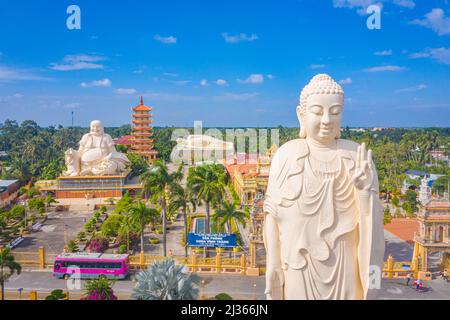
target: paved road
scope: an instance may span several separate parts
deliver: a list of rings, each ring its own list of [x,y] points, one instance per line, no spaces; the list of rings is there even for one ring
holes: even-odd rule
[[[240,299],[261,300],[265,298],[263,293],[265,282],[264,276],[256,277],[251,277],[235,275],[203,275],[199,275],[203,281],[201,294],[210,297],[222,292],[229,293],[234,299]],[[439,300],[450,300],[450,284],[441,279],[437,279],[424,283],[425,292],[417,292],[414,287],[405,285],[405,280],[387,280],[383,279],[380,290],[370,290],[368,297],[369,299],[388,300],[405,299],[412,300],[416,299]],[[6,284],[7,291],[17,291],[20,287],[26,290],[34,290],[48,292],[55,288],[67,290],[67,281],[53,278],[51,272],[24,272],[20,275],[14,275]],[[115,282],[114,289],[121,299],[130,298],[132,289],[136,283],[132,280],[124,280]],[[79,293],[83,290],[69,290],[73,292]]]
[[[236,299],[263,299],[264,283],[264,277],[245,277],[234,275],[201,275],[201,294],[210,297],[223,292],[227,293]],[[67,281],[54,278],[50,272],[24,272],[19,275],[15,275],[7,282],[5,287],[7,291],[16,291],[21,287],[26,291],[31,290],[35,290],[39,292],[49,292],[54,289],[59,289],[68,290]],[[114,285],[114,291],[118,293],[121,298],[130,297],[135,283],[132,275],[131,279],[117,281]],[[82,292],[82,290],[69,290],[71,292]]]
[[[52,253],[59,254],[63,251],[65,238],[64,234],[66,229],[67,235],[67,240],[69,241],[75,238],[78,232],[82,229],[85,222],[92,216],[93,212],[80,212],[67,211],[63,212],[50,212],[46,221],[39,231],[30,233],[31,234],[24,236],[25,240],[20,245],[13,250],[16,251],[37,252],[40,246],[44,246],[47,253]]]

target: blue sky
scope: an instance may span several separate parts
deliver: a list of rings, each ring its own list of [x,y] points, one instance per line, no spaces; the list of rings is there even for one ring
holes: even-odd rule
[[[87,126],[91,119],[102,119],[107,127],[130,123],[130,107],[137,104],[142,94],[146,104],[154,107],[154,123],[158,126],[192,126],[195,120],[202,120],[204,126],[298,126],[295,111],[301,89],[316,73],[328,73],[343,84],[346,96],[343,125],[384,127],[391,126],[450,126],[450,0],[300,0],[156,1],[132,0],[124,1],[86,0],[58,1],[50,0],[0,2],[0,121],[34,119],[41,125],[70,125],[71,111],[75,112],[75,125]],[[380,30],[369,30],[366,25],[365,7],[375,3],[382,6]],[[74,4],[81,8],[81,30],[70,30],[66,27],[67,7]]]

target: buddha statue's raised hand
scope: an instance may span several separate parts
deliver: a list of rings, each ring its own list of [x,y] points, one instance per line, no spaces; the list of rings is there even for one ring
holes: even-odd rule
[[[366,150],[366,144],[362,142],[362,145],[357,148],[356,163],[355,171],[352,177],[353,182],[356,188],[361,191],[365,191],[369,192],[374,180],[373,173],[374,171],[372,165],[372,150]]]

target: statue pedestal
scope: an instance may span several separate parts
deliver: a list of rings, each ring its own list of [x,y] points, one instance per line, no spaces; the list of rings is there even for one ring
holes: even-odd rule
[[[118,175],[100,176],[78,176],[74,177],[60,176],[57,180],[55,184],[40,189],[43,191],[54,193],[56,199],[82,199],[105,198],[112,198],[121,197],[128,189],[132,193],[136,193],[142,190],[142,185],[128,180],[129,172]]]

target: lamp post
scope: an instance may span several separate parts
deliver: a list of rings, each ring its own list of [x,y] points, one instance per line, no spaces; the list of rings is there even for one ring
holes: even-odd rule
[[[203,278],[201,281],[200,299],[201,300],[203,300],[205,298],[204,291],[205,281]]]

